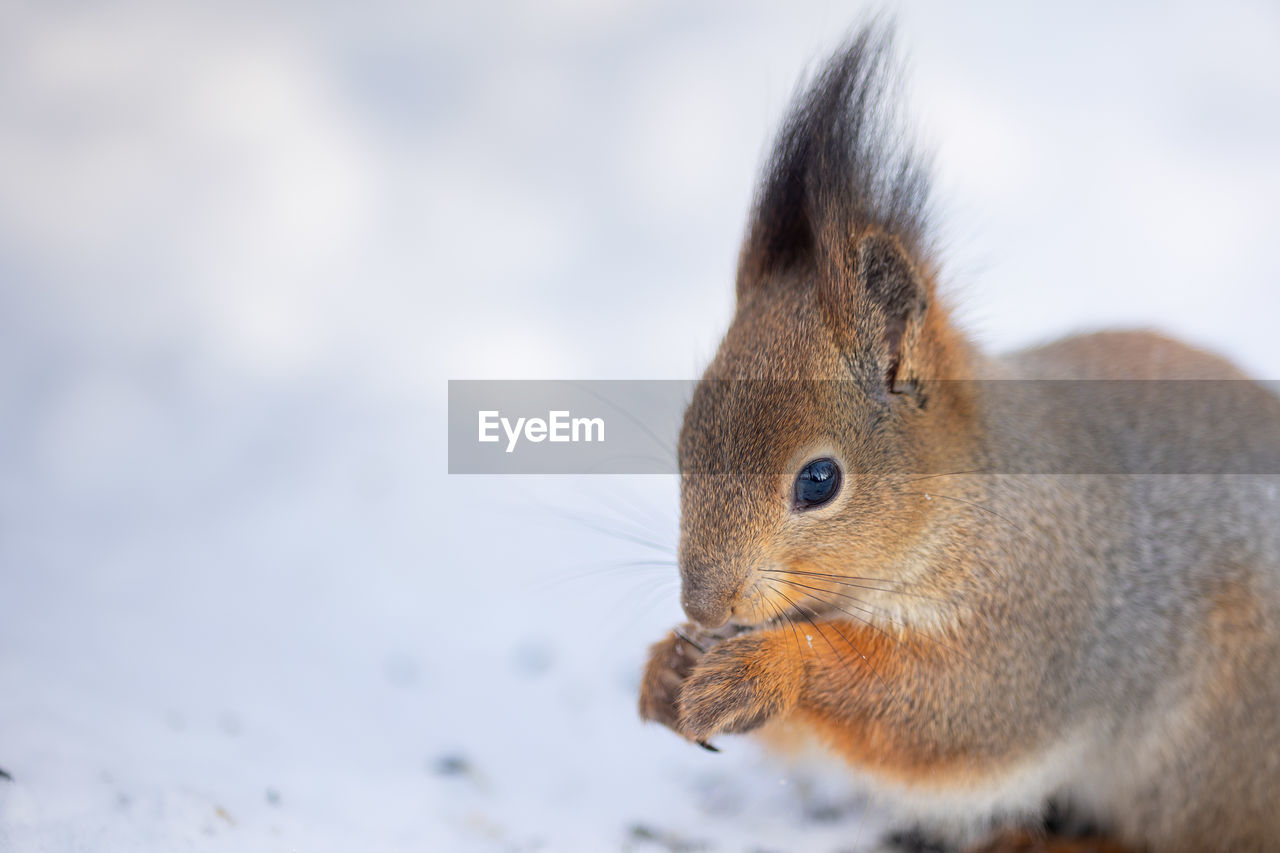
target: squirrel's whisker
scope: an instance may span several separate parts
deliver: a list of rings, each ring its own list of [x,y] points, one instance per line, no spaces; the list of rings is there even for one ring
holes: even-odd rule
[[[896,648],[903,649],[899,639],[894,637],[875,624],[869,619],[854,613],[834,603],[807,593],[806,596],[862,622],[895,644]],[[925,660],[915,649],[907,649],[913,652],[918,660]],[[782,581],[792,586],[804,586],[792,581]],[[876,615],[874,611],[858,607],[871,615]],[[803,587],[807,589],[822,592],[826,591],[811,587]]]
[[[867,657],[835,623],[827,622],[830,626],[862,660],[865,664],[886,689],[891,693],[895,692],[882,677]],[[818,626],[813,617],[817,615],[811,608],[805,608],[794,601],[780,590],[774,587],[774,591],[794,608],[801,611],[803,616],[817,632],[825,636],[823,631]],[[830,646],[830,639],[826,640]]]
[[[775,618],[784,621],[790,625],[796,645],[797,653],[803,658],[803,648],[800,641],[798,629],[793,619],[776,603],[766,598],[765,601],[773,611],[777,614]],[[770,586],[776,593],[776,588]]]
[[[813,578],[824,580],[843,586],[895,595],[901,595],[928,600],[954,607],[962,607],[963,605],[953,600],[910,590],[879,587],[868,584],[845,580],[843,576],[839,575],[792,569],[758,569],[764,573],[779,575],[789,575]],[[889,579],[875,579],[888,583],[899,583],[905,586],[913,585],[909,581],[893,581]]]
[[[808,621],[813,627],[816,632],[820,634],[838,660],[847,666],[851,663],[842,655],[825,635],[817,626],[813,619],[801,612],[800,615]],[[798,611],[799,607],[788,597],[772,583],[767,584],[772,592],[790,603],[792,608]],[[797,634],[797,646],[803,658],[803,647],[799,647],[799,639]],[[780,606],[775,604],[779,611],[785,613]],[[853,648],[852,644],[849,643],[850,647]],[[793,626],[794,628],[794,621],[792,621]],[[867,666],[870,666],[869,661]]]
[[[973,501],[933,492],[903,492],[900,494],[919,496],[929,499],[936,497],[964,504],[988,513],[1010,525],[1015,530],[1024,536],[1030,538],[1030,534],[1005,516],[988,507]]]
[[[675,562],[635,560],[637,561],[625,561],[584,568],[578,571],[571,571],[559,576],[553,577],[531,586],[532,591],[541,592],[571,583],[592,579],[615,578],[625,573],[636,572],[646,574],[660,572],[664,575],[668,575]],[[677,579],[670,578],[673,583]]]
[[[970,663],[974,663],[970,657],[937,639],[919,627],[899,620],[885,613],[881,610],[864,606],[852,605],[857,609],[877,618],[882,618],[903,629],[914,633],[963,658]],[[809,597],[856,618],[861,618],[835,603],[812,594],[812,592],[835,595],[865,604],[864,600],[835,590],[827,590],[802,584],[795,581],[782,579],[782,583],[812,591]]]
[[[938,473],[917,477],[900,481],[896,481],[896,485],[908,485],[914,483],[938,478],[965,475],[970,475],[989,474],[990,472],[980,469],[972,469],[968,470]]]

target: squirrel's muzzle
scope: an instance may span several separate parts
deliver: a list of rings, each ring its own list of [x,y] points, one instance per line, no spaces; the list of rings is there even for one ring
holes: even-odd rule
[[[682,607],[689,618],[705,628],[711,630],[721,627],[733,616],[738,591],[736,584],[725,583],[712,572],[704,569],[695,569],[682,572]]]

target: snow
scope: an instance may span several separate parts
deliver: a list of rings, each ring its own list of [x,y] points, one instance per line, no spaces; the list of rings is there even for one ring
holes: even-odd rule
[[[880,807],[864,808],[839,768],[781,763],[744,739],[724,738],[713,756],[637,719],[634,693],[647,646],[680,618],[675,568],[676,485],[665,477],[471,478],[445,474],[446,378],[687,378],[698,373],[729,317],[735,250],[760,155],[800,70],[834,43],[859,7],[813,1],[795,4],[359,4],[7,4],[0,19],[0,769],[0,851],[174,851],[853,849],[870,844],[886,820]],[[1280,29],[1273,4],[1235,0],[1227,6],[1075,6],[1068,12],[934,3],[904,5],[898,14],[920,134],[936,150],[952,291],[979,338],[999,348],[1106,323],[1159,325],[1231,355],[1259,375],[1278,377],[1272,201],[1280,192]]]

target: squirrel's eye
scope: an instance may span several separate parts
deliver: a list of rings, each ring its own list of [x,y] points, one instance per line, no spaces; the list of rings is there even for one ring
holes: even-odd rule
[[[837,493],[841,483],[841,471],[837,463],[829,458],[821,458],[808,462],[797,476],[794,489],[794,506],[798,511],[816,507],[829,502]]]

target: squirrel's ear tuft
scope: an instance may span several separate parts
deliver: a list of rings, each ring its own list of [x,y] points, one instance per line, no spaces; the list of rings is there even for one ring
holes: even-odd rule
[[[786,274],[800,270],[802,277],[839,275],[849,270],[851,236],[875,229],[892,236],[912,257],[923,258],[927,199],[926,170],[907,145],[890,97],[894,78],[889,27],[873,22],[857,31],[797,97],[775,143],[760,186],[740,258],[737,286],[739,296],[777,279],[798,280]]]
[[[919,359],[912,357],[920,337],[931,295],[928,278],[918,270],[897,239],[882,232],[874,231],[854,241],[851,247],[851,269],[848,275],[823,280],[819,289],[820,303],[827,323],[851,370],[879,394],[914,393],[918,377],[914,373]]]

